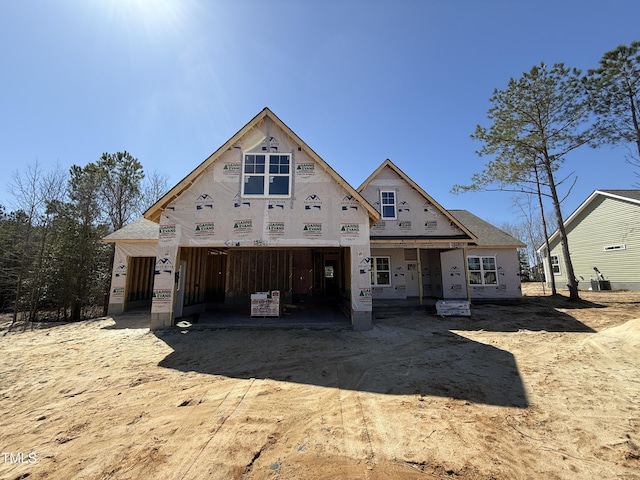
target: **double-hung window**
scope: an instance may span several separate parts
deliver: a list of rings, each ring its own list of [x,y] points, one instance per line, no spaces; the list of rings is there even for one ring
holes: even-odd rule
[[[378,286],[387,286],[391,285],[390,257],[373,257],[372,267],[371,272],[371,284]]]
[[[498,281],[496,261],[496,258],[492,256],[483,257],[479,256],[469,256],[467,260],[469,276],[469,281],[470,285],[497,285]]]
[[[382,219],[397,219],[396,210],[396,198],[395,191],[380,191],[380,197],[381,215]]]
[[[262,196],[289,197],[291,188],[291,154],[244,154],[242,182],[242,196]]]
[[[551,255],[551,263],[553,274],[554,275],[561,275],[561,270],[560,266],[559,257],[558,255]]]

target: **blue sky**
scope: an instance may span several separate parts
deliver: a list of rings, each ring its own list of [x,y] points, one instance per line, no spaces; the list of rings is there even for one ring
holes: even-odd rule
[[[488,126],[487,113],[492,92],[540,62],[561,63],[584,70],[596,66],[604,52],[639,39],[640,1],[402,0],[336,0],[308,1],[286,0],[25,0],[0,2],[0,92],[0,204],[10,203],[7,186],[13,173],[37,161],[46,171],[58,163],[63,169],[97,160],[103,152],[129,151],[141,161],[146,170],[167,174],[173,186],[266,106],[272,110],[355,188],[388,157],[447,209],[464,208],[495,224],[519,221],[510,193],[490,192],[451,195],[452,185],[469,183],[472,174],[482,170],[486,160],[474,154],[481,145],[469,138],[478,123]],[[592,150],[584,146],[568,158],[563,173],[577,172],[578,182],[563,206],[566,217],[594,190],[633,188],[635,170],[624,161],[625,148]]]

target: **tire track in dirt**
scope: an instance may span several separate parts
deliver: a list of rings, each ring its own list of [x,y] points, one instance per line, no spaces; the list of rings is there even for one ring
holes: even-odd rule
[[[196,478],[191,473],[196,463],[211,440],[220,430],[227,420],[237,409],[245,397],[254,382],[249,380],[249,383],[241,382],[235,382],[231,388],[222,398],[219,403],[211,413],[201,411],[207,409],[207,405],[212,399],[206,400],[210,390],[206,391],[197,402],[186,400],[175,408],[185,409],[183,412],[181,426],[170,435],[177,438],[190,438],[190,441],[182,443],[180,447],[170,452],[171,457],[178,460],[172,467],[173,474],[171,478],[177,479]]]
[[[359,451],[364,452],[358,458],[365,458],[366,469],[364,478],[388,479],[405,478],[421,478],[428,473],[425,469],[425,463],[412,462],[406,459],[403,450],[404,445],[402,436],[397,434],[392,424],[384,420],[390,418],[384,412],[384,407],[381,403],[382,397],[378,394],[369,393],[368,390],[379,380],[380,376],[388,372],[389,366],[384,359],[389,356],[381,354],[379,359],[372,359],[367,369],[361,372],[358,377],[345,375],[341,383],[341,401],[353,398],[353,405],[349,405],[356,415],[349,416],[349,408],[346,409],[347,419],[353,421],[353,428],[361,428]],[[416,364],[416,353],[412,351],[405,357],[398,360],[397,378],[395,386],[402,385],[410,379]],[[407,350],[415,341],[403,342],[403,347]],[[345,439],[345,443],[352,441],[353,433],[350,438]],[[344,390],[348,387],[349,391]]]
[[[181,480],[204,478],[210,479],[249,478],[255,463],[264,452],[280,438],[275,427],[277,420],[266,415],[258,397],[268,394],[273,381],[269,378],[273,365],[272,361],[266,365],[266,373],[262,379],[251,378],[241,383],[236,381],[234,386],[223,399],[213,414],[219,419],[219,424],[207,430],[210,434],[201,440],[196,453],[192,450],[192,460],[186,469],[177,478]]]
[[[366,370],[359,378],[355,378],[349,371],[348,365],[344,365],[336,370],[338,397],[341,416],[344,453],[346,457],[354,459],[358,464],[364,461],[366,468],[364,472],[364,478],[370,478],[370,472],[375,467],[375,455],[368,426],[364,413],[359,393],[356,389],[362,378],[367,374]]]
[[[275,425],[278,420],[267,414],[263,405],[256,406],[259,402],[256,397],[262,396],[272,383],[270,379],[266,378],[262,380],[252,380],[244,396],[217,431],[209,439],[191,470],[194,474],[187,478],[218,478],[222,479],[235,478],[246,478],[251,472],[257,460],[279,437]],[[201,477],[195,476],[196,472],[200,473]]]

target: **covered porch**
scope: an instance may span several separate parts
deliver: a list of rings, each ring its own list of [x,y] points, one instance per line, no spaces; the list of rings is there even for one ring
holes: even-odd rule
[[[467,244],[448,241],[426,241],[422,239],[398,239],[371,239],[372,269],[372,294],[374,310],[387,303],[400,302],[434,306],[437,300],[449,298],[465,298],[470,301],[470,293],[466,260]]]

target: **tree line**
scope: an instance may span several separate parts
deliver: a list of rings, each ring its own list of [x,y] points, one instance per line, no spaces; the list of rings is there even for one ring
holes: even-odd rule
[[[541,235],[549,253],[549,236],[552,230],[558,230],[567,276],[570,299],[579,300],[578,285],[571,261],[569,244],[564,226],[561,204],[571,190],[577,179],[574,173],[564,175],[561,170],[568,154],[579,148],[587,146],[598,147],[605,145],[631,145],[624,160],[640,170],[640,41],[635,41],[628,45],[621,45],[603,55],[598,66],[584,74],[579,70],[558,62],[551,67],[544,63],[534,66],[518,79],[511,78],[506,88],[494,90],[487,116],[490,122],[489,126],[478,125],[471,137],[483,144],[476,154],[490,158],[482,172],[473,174],[470,185],[455,185],[452,192],[500,190],[525,194],[536,200],[541,226]],[[552,274],[550,280],[553,295],[558,292]],[[545,199],[550,200],[552,215],[545,210]],[[546,256],[548,271],[552,271],[550,254]]]
[[[96,161],[81,167],[74,164],[67,173],[56,167],[46,172],[38,162],[15,173],[9,187],[13,209],[9,211],[5,205],[0,206],[0,310],[12,313],[11,327],[19,321],[65,320],[76,321],[102,314],[107,300],[113,256],[113,245],[102,242],[104,236],[120,228],[142,213],[167,190],[167,177],[156,172],[146,177],[140,162],[127,151],[114,153],[105,153]]]

